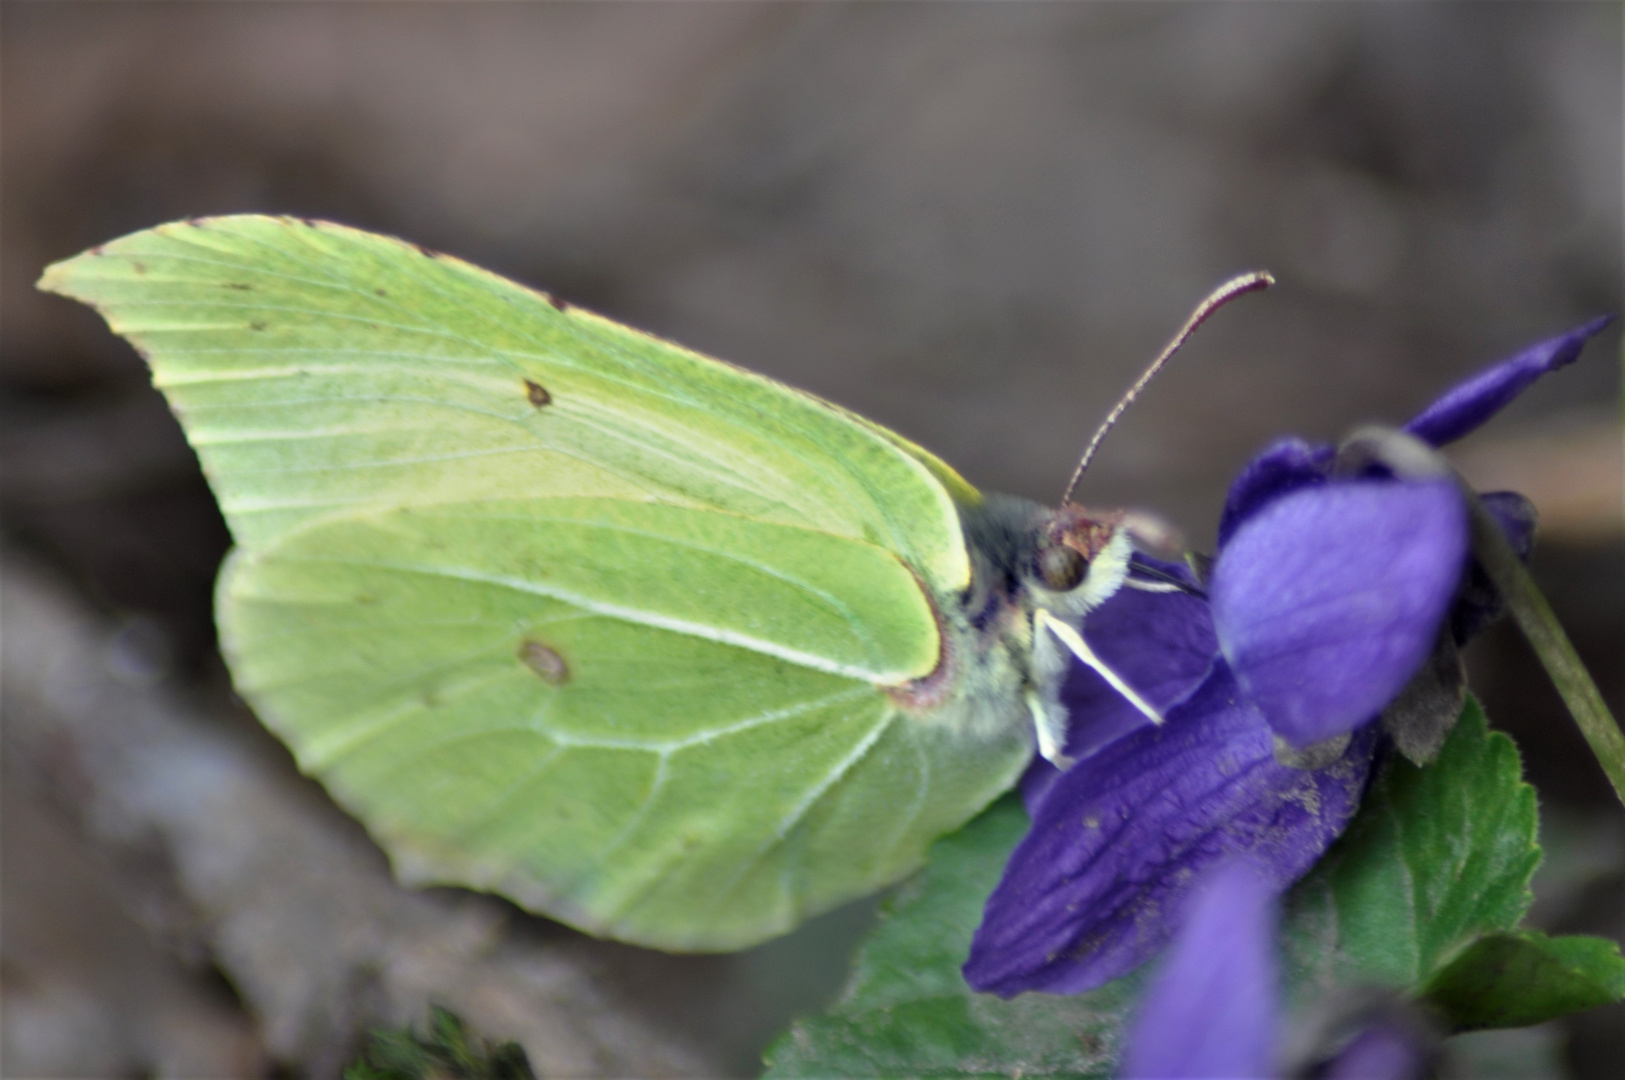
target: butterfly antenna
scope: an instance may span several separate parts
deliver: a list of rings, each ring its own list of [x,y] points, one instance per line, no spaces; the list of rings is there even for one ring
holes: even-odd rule
[[[1240,275],[1223,284],[1199,304],[1181,329],[1110,411],[1089,442],[1064,492],[1059,505],[1067,505],[1103,439],[1125,411],[1158,372],[1196,330],[1213,314],[1232,300],[1246,293],[1262,290],[1274,284],[1276,280],[1265,270]]]

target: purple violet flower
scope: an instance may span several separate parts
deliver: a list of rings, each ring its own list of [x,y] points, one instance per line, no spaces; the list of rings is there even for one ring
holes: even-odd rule
[[[1143,996],[1130,1029],[1118,1076],[1125,1080],[1195,1080],[1199,1078],[1273,1077],[1283,1075],[1283,1030],[1276,955],[1276,891],[1261,867],[1247,859],[1234,859],[1206,873],[1190,898],[1184,921]],[[1336,1080],[1416,1080],[1430,1073],[1431,1047],[1426,1032],[1378,1011],[1362,1010],[1351,1034],[1336,1045],[1315,1048],[1314,1074]]]
[[[1088,617],[1081,630],[1098,655],[1166,717],[1154,726],[1083,664],[1074,664],[1060,695],[1072,715],[1066,752],[1078,762],[1065,772],[1036,760],[1021,785],[1032,824],[987,903],[963,972],[972,988],[1009,997],[1027,991],[1081,993],[1131,971],[1168,943],[1176,915],[1203,872],[1231,858],[1247,856],[1274,890],[1284,890],[1313,865],[1357,810],[1380,738],[1374,720],[1429,660],[1446,624],[1459,640],[1485,623],[1498,602],[1469,557],[1466,515],[1458,489],[1447,480],[1398,478],[1376,468],[1340,475],[1335,448],[1291,439],[1274,443],[1242,470],[1226,501],[1208,595],[1123,589]],[[1610,320],[1604,317],[1528,349],[1453,388],[1406,426],[1406,433],[1435,445],[1467,434],[1496,413],[1541,374],[1568,364]],[[1527,555],[1533,532],[1532,508],[1517,495],[1482,496],[1519,552]],[[1185,568],[1136,555],[1139,565],[1196,585]]]
[[[1221,652],[1250,701],[1259,708],[1273,730],[1295,747],[1305,747],[1344,734],[1372,719],[1402,689],[1429,656],[1467,565],[1468,517],[1459,491],[1452,480],[1417,482],[1360,479],[1300,488],[1261,506],[1236,528],[1214,564],[1210,595]]]
[[[1130,1031],[1118,1075],[1125,1080],[1175,1080],[1200,1077],[1268,1077],[1275,1072],[1280,1000],[1275,949],[1277,889],[1258,865],[1246,859],[1233,859],[1212,870],[1191,898],[1190,911],[1142,999]]]
[[[1300,748],[1350,731],[1369,720],[1402,689],[1427,658],[1468,566],[1466,514],[1454,485],[1446,481],[1408,481],[1384,475],[1335,476],[1335,448],[1291,439],[1275,443],[1247,466],[1232,487],[1221,520],[1211,591],[1220,649],[1244,689],[1284,740]],[[1543,374],[1574,362],[1588,340],[1613,320],[1605,316],[1530,348],[1458,384],[1406,425],[1405,432],[1437,447],[1471,433]],[[1533,538],[1533,513],[1522,498],[1501,493],[1485,497],[1517,549],[1526,553]]]
[[[1165,723],[1120,739],[1062,773],[1034,800],[1032,781],[1023,786],[1034,825],[1016,849],[987,905],[963,972],[971,987],[1008,997],[1024,991],[1081,993],[1127,973],[1165,945],[1192,879],[1202,869],[1240,851],[1253,855],[1277,891],[1305,873],[1352,816],[1365,785],[1375,743],[1375,730],[1367,726],[1335,763],[1317,772],[1290,767],[1275,760],[1273,735],[1259,711],[1243,699],[1228,668],[1220,665],[1189,700],[1167,713]]]

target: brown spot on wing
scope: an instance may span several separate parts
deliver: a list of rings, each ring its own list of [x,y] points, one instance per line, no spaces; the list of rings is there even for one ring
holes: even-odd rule
[[[543,386],[529,379],[524,379],[528,401],[534,406],[538,408],[548,405],[552,402],[552,396]]]
[[[565,312],[569,310],[570,304],[551,293],[544,293],[544,295],[550,305],[560,312]]]
[[[247,328],[251,331],[265,331],[268,327],[268,323],[258,320],[249,322]]]
[[[569,679],[569,668],[563,657],[555,650],[536,641],[527,639],[521,642],[517,653],[518,659],[550,685],[559,686]]]

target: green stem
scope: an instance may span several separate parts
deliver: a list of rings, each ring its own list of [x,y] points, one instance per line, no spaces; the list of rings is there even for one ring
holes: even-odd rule
[[[1473,550],[1554,683],[1621,800],[1625,804],[1625,735],[1608,709],[1601,694],[1526,567],[1516,555],[1496,521],[1474,493],[1463,485],[1471,516]]]

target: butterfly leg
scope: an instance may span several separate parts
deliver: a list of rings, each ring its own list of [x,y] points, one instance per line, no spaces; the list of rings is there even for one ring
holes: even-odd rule
[[[1054,617],[1040,607],[1034,614],[1035,629],[1047,629],[1082,662],[1097,672],[1119,693],[1153,722],[1159,724],[1163,722],[1161,714],[1126,683],[1102,660],[1091,649],[1081,635],[1068,624]]]
[[[1064,753],[1069,718],[1067,710],[1057,701],[1046,701],[1038,691],[1029,689],[1026,694],[1026,702],[1032,715],[1040,756],[1058,768],[1065,769],[1073,763],[1073,759]]]
[[[1185,593],[1191,590],[1179,583],[1159,581],[1147,581],[1130,578],[1123,583],[1127,587],[1141,591],[1157,593]]]

